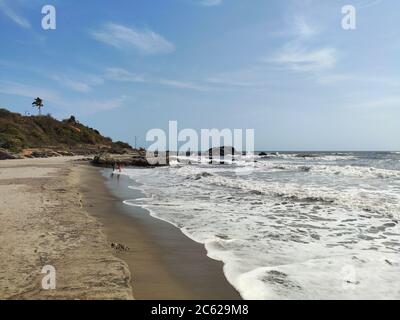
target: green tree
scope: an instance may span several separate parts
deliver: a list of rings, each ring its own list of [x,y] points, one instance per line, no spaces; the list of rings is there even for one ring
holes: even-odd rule
[[[40,116],[41,114],[41,110],[44,106],[43,101],[41,98],[37,97],[32,104],[32,106],[38,109],[39,113]]]

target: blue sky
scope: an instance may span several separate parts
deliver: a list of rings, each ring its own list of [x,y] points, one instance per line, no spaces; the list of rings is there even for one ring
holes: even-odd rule
[[[81,122],[97,128],[112,138],[133,143],[135,134],[143,146],[147,130],[154,128],[167,128],[169,120],[177,120],[179,128],[244,128],[255,129],[256,150],[400,150],[400,19],[400,2],[396,0],[250,0],[148,0],[144,1],[68,0],[0,0],[0,106],[22,113],[34,111],[30,105],[34,97],[39,96],[45,100],[45,111],[60,119],[75,114]],[[346,31],[341,28],[341,7],[351,3],[357,10],[357,30]],[[53,4],[57,11],[57,30],[41,29],[42,5]]]

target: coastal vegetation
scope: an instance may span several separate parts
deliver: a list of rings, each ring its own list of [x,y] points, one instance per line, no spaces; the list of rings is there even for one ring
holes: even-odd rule
[[[26,116],[0,108],[0,148],[12,153],[19,154],[27,152],[27,149],[42,149],[51,150],[62,154],[92,154],[104,151],[115,153],[125,153],[131,151],[132,147],[128,144],[123,142],[113,142],[111,138],[105,137],[96,129],[83,125],[72,116],[68,119],[60,121],[50,115]],[[37,108],[41,110],[43,103],[37,100],[38,104]]]
[[[44,106],[43,100],[41,98],[37,97],[32,104],[32,106],[38,109],[39,115],[41,115],[41,110]]]

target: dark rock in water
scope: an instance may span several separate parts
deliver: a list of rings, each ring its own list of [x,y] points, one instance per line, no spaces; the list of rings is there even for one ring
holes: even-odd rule
[[[212,164],[216,161],[220,163],[218,164],[225,164],[225,157],[230,156],[230,160],[235,161],[235,155],[240,155],[240,153],[236,152],[234,148],[235,147],[228,146],[224,146],[220,147],[211,148],[208,150],[208,154],[210,162],[208,163]]]
[[[236,153],[234,147],[228,146],[224,146],[220,147],[210,148],[208,151],[209,156],[212,157],[223,157],[226,155],[235,155]]]
[[[303,153],[301,154],[297,154],[296,157],[301,158],[315,158],[319,156],[314,154],[308,153]]]
[[[0,160],[16,159],[20,158],[19,157],[11,153],[4,149],[0,149]]]
[[[265,153],[267,152],[263,152],[259,153],[259,156],[263,157],[261,158],[266,158],[266,159],[270,158],[274,158],[279,156],[279,153],[277,152]]]
[[[92,162],[95,165],[105,167],[112,167],[116,165],[129,166],[149,167],[162,166],[168,165],[168,157],[165,164],[165,161],[161,161],[156,157],[150,159],[146,157],[146,151],[136,150],[132,152],[125,154],[113,154],[105,153],[95,156]]]

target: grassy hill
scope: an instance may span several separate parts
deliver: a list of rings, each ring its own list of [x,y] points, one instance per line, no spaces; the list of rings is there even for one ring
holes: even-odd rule
[[[43,148],[50,149],[57,151],[66,151],[77,154],[87,154],[102,151],[106,151],[116,153],[123,153],[133,149],[128,144],[121,142],[113,142],[110,138],[102,136],[97,130],[86,126],[76,121],[74,117],[61,121],[57,120],[50,116],[23,116],[17,113],[13,113],[5,109],[0,109],[0,147],[14,153],[21,153],[25,149],[39,149]]]

